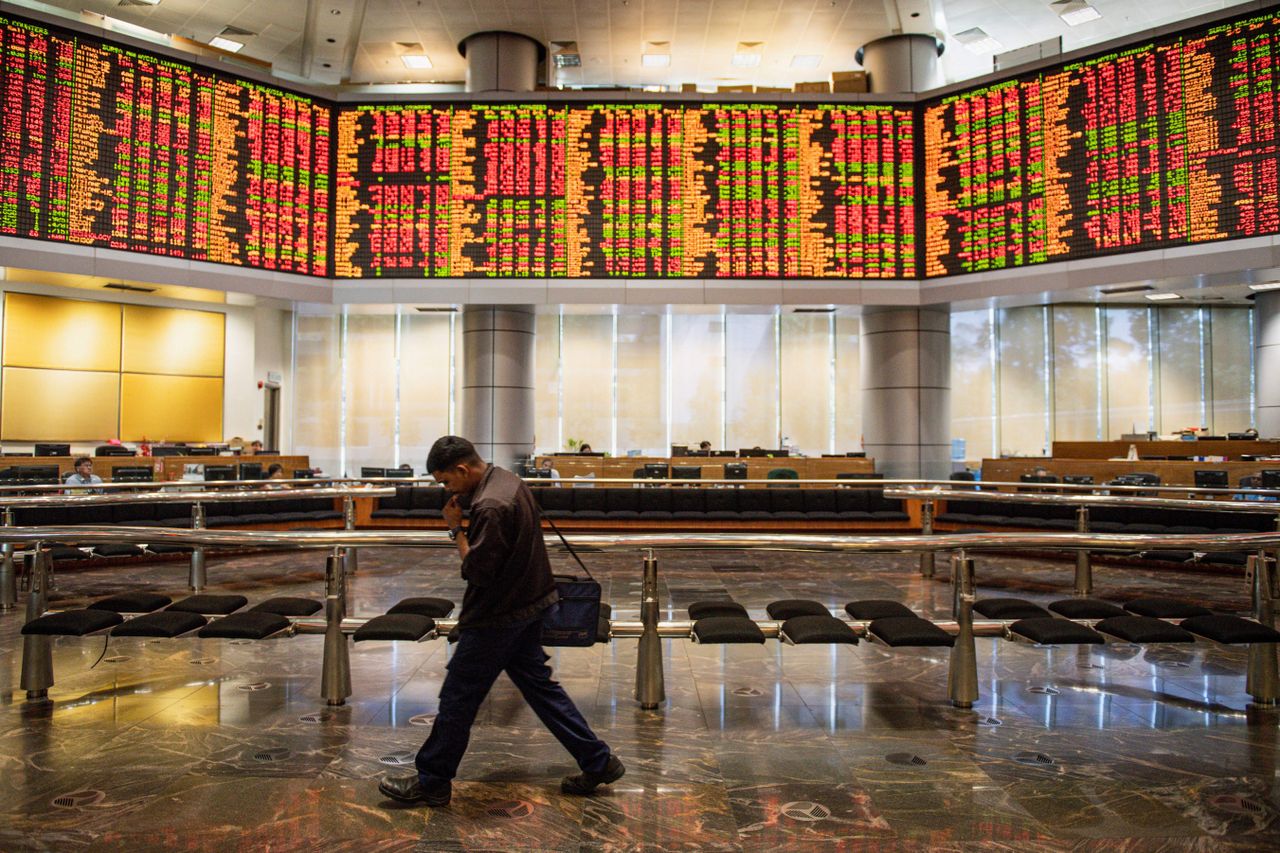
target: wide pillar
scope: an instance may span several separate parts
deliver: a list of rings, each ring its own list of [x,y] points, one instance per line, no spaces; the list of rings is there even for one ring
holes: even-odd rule
[[[855,52],[855,58],[867,73],[869,91],[873,93],[915,93],[938,87],[944,84],[938,62],[945,44],[932,35],[917,33],[903,33],[886,36],[869,42]]]
[[[950,470],[950,316],[947,308],[867,307],[863,309],[860,341],[863,427],[863,445],[868,456],[876,459],[876,470],[889,478],[947,479]]]
[[[459,44],[459,51],[467,59],[466,88],[468,92],[496,91],[513,92],[528,92],[536,89],[538,61],[545,55],[545,47],[531,37],[516,33],[500,31],[486,31],[470,35]]]
[[[461,401],[461,434],[473,442],[483,458],[509,470],[515,470],[516,463],[534,452],[534,363],[535,317],[533,305],[495,305],[491,306],[466,306],[463,310],[463,379]]]
[[[1256,407],[1254,423],[1261,437],[1280,437],[1280,291],[1265,291],[1255,294],[1255,339]]]

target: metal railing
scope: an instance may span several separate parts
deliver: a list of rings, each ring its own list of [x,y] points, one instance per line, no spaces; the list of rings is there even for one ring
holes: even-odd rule
[[[1006,636],[1007,624],[992,620],[974,622],[973,565],[965,549],[1000,550],[1047,548],[1083,549],[1182,545],[1203,550],[1253,550],[1247,575],[1256,621],[1274,628],[1274,601],[1279,595],[1274,561],[1265,552],[1280,545],[1280,533],[1163,536],[1064,533],[849,537],[841,538],[784,534],[586,535],[575,537],[581,545],[607,550],[642,550],[644,554],[639,622],[620,620],[611,624],[611,637],[638,637],[635,699],[645,708],[658,708],[665,696],[660,637],[690,637],[691,622],[659,620],[657,550],[710,549],[847,552],[930,552],[952,550],[953,621],[940,625],[957,636],[949,659],[948,698],[957,707],[971,707],[978,697],[975,636]],[[340,706],[352,694],[347,634],[362,621],[347,618],[348,563],[344,550],[364,546],[454,547],[444,532],[334,531],[277,532],[75,527],[11,528],[0,530],[4,543],[35,545],[26,621],[40,617],[47,610],[48,560],[44,544],[61,541],[150,543],[156,541],[200,547],[221,546],[327,549],[325,618],[292,620],[289,632],[325,633],[321,694],[327,703]],[[44,698],[53,682],[50,636],[24,635],[21,685],[30,700]],[[1258,704],[1274,705],[1279,691],[1275,644],[1252,644],[1249,649],[1247,690]],[[761,626],[777,637],[779,623],[767,622]],[[866,623],[855,622],[850,626],[867,636]],[[445,630],[455,624],[442,619],[438,628]]]

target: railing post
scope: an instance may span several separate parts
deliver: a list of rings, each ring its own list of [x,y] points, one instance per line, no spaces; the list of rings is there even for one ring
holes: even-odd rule
[[[207,578],[204,547],[200,546],[194,546],[190,557],[189,580],[189,589],[197,594],[206,588]],[[198,501],[192,504],[192,530],[203,530],[206,526],[206,517],[203,505]]]
[[[958,631],[950,656],[948,678],[948,696],[954,708],[971,709],[978,696],[975,637],[973,631],[973,610],[974,596],[972,584],[973,570],[973,561],[961,551],[952,557],[952,574],[953,584],[959,592],[957,596],[958,610],[956,614]]]
[[[1080,549],[1076,554],[1075,592],[1077,596],[1086,597],[1090,595],[1093,587],[1092,578],[1091,553],[1086,549]],[[1076,529],[1078,533],[1085,534],[1090,533],[1090,515],[1088,506],[1082,505],[1076,509]]]
[[[325,606],[326,628],[323,653],[321,694],[329,706],[341,706],[352,693],[348,644],[342,629],[342,621],[345,615],[345,559],[338,548],[328,556],[326,563],[326,599]]]
[[[1275,707],[1280,691],[1280,676],[1278,672],[1276,643],[1254,643],[1249,646],[1247,667],[1246,690],[1257,706]],[[1273,585],[1277,563],[1263,552],[1249,557],[1249,572],[1255,619],[1262,625],[1274,628]]]
[[[921,503],[921,533],[925,536],[933,535],[933,530],[935,506],[932,499],[925,498]],[[923,578],[932,578],[935,574],[935,551],[925,551],[920,554],[920,572]]]
[[[27,701],[47,698],[49,689],[53,684],[53,672],[51,650],[51,637],[47,635],[24,635],[20,682],[21,689],[25,690]],[[25,620],[29,622],[40,617],[47,608],[48,570],[48,554],[44,551],[42,543],[36,542],[29,578],[30,589]]]
[[[14,558],[14,545],[9,542],[0,543],[0,611],[7,611],[16,607],[17,599],[17,593],[16,572]],[[12,510],[6,507],[3,511],[2,518],[2,527],[13,527],[13,515]]]
[[[356,530],[355,521],[355,509],[354,500],[351,495],[344,495],[343,500],[343,506],[344,528],[347,532]],[[346,564],[345,570],[349,574],[355,574],[358,570],[358,548],[349,546],[344,549]]]
[[[635,697],[643,709],[650,710],[658,708],[665,699],[665,693],[661,643],[657,630],[659,616],[657,560],[652,550],[647,550],[644,555],[641,610],[641,618],[643,629],[638,645],[636,675]]]

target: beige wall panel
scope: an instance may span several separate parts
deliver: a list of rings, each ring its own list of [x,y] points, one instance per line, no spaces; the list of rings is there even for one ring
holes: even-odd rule
[[[835,345],[836,375],[836,453],[862,450],[862,409],[860,329],[861,322],[859,317],[837,315]]]
[[[538,313],[535,318],[535,365],[534,378],[535,432],[536,446],[539,452],[553,452],[564,449],[559,433],[560,383],[560,313]]]
[[[833,404],[831,374],[833,357],[832,316],[823,314],[782,314],[781,320],[780,360],[781,374],[780,400],[782,433],[806,455],[817,456],[825,452],[833,452],[831,445],[831,413]]]
[[[725,346],[725,449],[752,447],[775,448],[779,445],[778,422],[778,373],[775,314],[728,314],[727,319]],[[694,447],[702,440],[709,440],[715,448],[721,446],[721,437],[718,429],[714,434],[690,436],[689,446]],[[681,369],[673,370],[673,382],[680,375]]]
[[[1202,352],[1200,332],[1200,308],[1159,308],[1157,312],[1159,327],[1158,349],[1160,406],[1159,411],[1159,430],[1163,435],[1189,427],[1207,426],[1202,415]]]
[[[136,442],[145,438],[151,441],[214,442],[223,440],[223,382],[222,378],[170,376],[126,373],[121,375],[120,412],[120,438],[124,441]]]
[[[1048,452],[1046,430],[1046,399],[1047,367],[1045,361],[1044,309],[1040,307],[1005,309],[998,313],[999,331],[1000,406],[1001,422],[1000,455],[1040,456]]]
[[[122,372],[151,373],[193,376],[220,377],[224,375],[225,346],[225,316],[221,313],[130,305],[123,305]]]
[[[1100,357],[1098,345],[1098,311],[1092,306],[1061,305],[1052,307],[1054,411],[1054,440],[1101,440],[1099,403]]]
[[[4,365],[9,366],[74,370],[119,371],[121,344],[121,305],[113,303],[83,301],[8,292],[5,301],[3,355]]]
[[[42,441],[101,442],[117,436],[119,426],[120,374],[111,372],[49,370],[6,367],[3,371],[3,394],[0,439],[8,441]]]
[[[1224,435],[1229,432],[1241,432],[1253,425],[1253,412],[1251,402],[1251,368],[1253,349],[1250,326],[1250,309],[1238,308],[1215,308],[1210,311],[1211,329],[1211,368],[1212,402],[1210,430],[1215,434]]]
[[[710,314],[671,314],[670,402],[671,437],[672,443],[696,446],[703,438],[713,441],[720,434],[723,415],[724,388],[723,323],[720,313]]]
[[[425,461],[431,446],[437,438],[450,433],[449,421],[450,385],[450,326],[453,314],[423,314],[411,311],[401,315],[400,387],[400,462],[412,465],[416,473],[424,473]]]
[[[982,310],[951,313],[951,377],[952,437],[965,440],[965,461],[975,462],[999,454],[995,444],[992,355],[993,328],[991,311]]]
[[[1105,311],[1105,345],[1104,366],[1107,389],[1107,434],[1103,437],[1110,440],[1119,440],[1123,434],[1140,433],[1157,428],[1151,421],[1151,400],[1149,322],[1149,311],[1145,308],[1108,307]]]
[[[294,453],[309,456],[313,465],[330,475],[340,475],[340,421],[342,409],[340,344],[341,318],[337,315],[298,315],[296,319],[296,354],[294,411]]]
[[[396,406],[396,368],[395,349],[396,317],[392,314],[363,315],[352,314],[347,317],[346,360],[346,440],[347,472],[357,476],[363,466],[384,468],[392,465],[394,453]]]
[[[617,348],[618,366],[618,450],[621,455],[629,450],[640,450],[647,454],[666,456],[669,451],[666,441],[666,401],[663,364],[663,318],[660,314],[619,315]]]
[[[562,422],[565,442],[572,438],[589,443],[595,452],[612,452],[612,426],[614,383],[613,372],[613,315],[568,315],[563,316],[563,339],[561,345],[561,368],[563,404]]]

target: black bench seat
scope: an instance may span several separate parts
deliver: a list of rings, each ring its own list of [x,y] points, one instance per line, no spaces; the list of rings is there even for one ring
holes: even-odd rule
[[[829,614],[821,615],[796,615],[784,621],[780,628],[780,638],[785,642],[796,645],[809,644],[829,644],[836,643],[857,644],[858,639],[852,628],[845,622]]]
[[[432,617],[411,613],[403,612],[385,614],[369,620],[354,632],[353,642],[358,642],[374,640],[416,642],[428,637],[435,630],[436,624]]]
[[[45,614],[26,623],[21,630],[22,635],[83,636],[116,626],[124,621],[121,615],[113,611],[85,609],[81,610],[71,610]]]
[[[212,621],[198,632],[200,638],[215,638],[259,640],[289,630],[292,624],[286,617],[275,614],[259,612],[231,613],[233,614]]]
[[[1183,620],[1178,627],[1193,634],[1221,644],[1227,644],[1280,643],[1280,631],[1252,620],[1230,615],[1217,615],[1212,614],[1194,616]]]
[[[691,635],[694,641],[700,644],[722,644],[755,643],[763,644],[765,640],[764,634],[756,623],[745,616],[730,616],[710,616],[698,619],[694,624]]]
[[[1017,620],[1008,627],[1010,636],[1027,640],[1038,645],[1080,645],[1105,643],[1105,638],[1098,632],[1070,620],[1052,617],[1031,617]]]
[[[1190,643],[1195,641],[1194,635],[1180,627],[1153,617],[1134,615],[1108,617],[1098,622],[1094,627],[1101,633],[1116,637],[1127,642],[1138,644],[1169,643]]]
[[[161,611],[144,614],[128,620],[112,629],[112,636],[152,637],[157,638],[173,638],[204,627],[208,620],[200,614],[180,611]]]
[[[928,620],[913,615],[911,616],[892,616],[875,619],[870,622],[867,628],[868,638],[890,647],[950,647],[954,645],[955,637]]]

